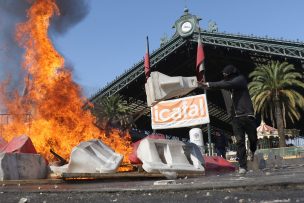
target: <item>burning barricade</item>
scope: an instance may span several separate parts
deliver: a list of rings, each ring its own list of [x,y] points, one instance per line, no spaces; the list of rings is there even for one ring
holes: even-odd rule
[[[145,172],[163,174],[166,178],[169,173],[177,175],[179,173],[197,173],[204,174],[203,157],[198,147],[192,143],[185,143],[177,140],[157,139],[152,139],[148,137],[139,141],[133,151],[133,159],[137,165],[141,165]],[[69,163],[65,165],[57,167],[58,166],[51,166],[52,172],[59,174],[67,174],[72,173],[76,178],[78,173],[80,178],[84,174],[88,177],[91,175],[96,177],[96,174],[112,173],[116,173],[120,166],[123,166],[122,162],[124,155],[119,154],[99,140],[88,140],[90,141],[80,143],[78,146],[74,147],[71,154]]]
[[[10,142],[3,145],[0,150],[0,180],[42,179],[49,177],[50,173],[56,174],[60,176],[64,173],[84,174],[93,174],[116,173],[122,164],[124,156],[116,152],[100,140],[94,139],[83,142],[73,148],[68,163],[61,166],[56,166],[52,164],[48,167],[48,162],[44,157],[37,153],[30,138],[25,135],[13,138]],[[141,140],[138,144],[135,155],[142,164],[142,168],[149,173],[158,173],[167,176],[168,173],[190,172],[195,173],[204,171],[202,154],[197,146],[190,143],[186,144],[180,141],[175,140],[157,139],[152,139],[148,137]]]

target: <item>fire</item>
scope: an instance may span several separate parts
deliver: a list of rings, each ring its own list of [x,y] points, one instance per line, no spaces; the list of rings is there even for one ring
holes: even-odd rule
[[[72,148],[80,143],[80,142],[95,138],[100,138],[115,151],[124,155],[124,162],[128,162],[127,158],[131,151],[131,147],[130,135],[120,136],[119,132],[114,129],[110,136],[106,136],[104,132],[99,130],[94,124],[95,118],[89,111],[82,108],[85,100],[81,93],[81,88],[73,81],[71,71],[65,67],[65,63],[64,59],[55,49],[48,35],[48,30],[51,20],[54,15],[60,15],[60,12],[56,4],[55,0],[35,0],[27,13],[28,20],[21,24],[17,25],[16,39],[19,45],[25,49],[22,66],[27,74],[24,81],[26,87],[22,95],[16,91],[11,95],[1,96],[6,107],[9,113],[13,115],[9,123],[5,126],[5,130],[1,135],[7,140],[11,140],[14,136],[25,134],[30,137],[37,151],[43,155],[49,161],[54,159],[49,149],[53,149],[64,158],[68,159]],[[6,84],[1,85],[1,93],[5,92]]]

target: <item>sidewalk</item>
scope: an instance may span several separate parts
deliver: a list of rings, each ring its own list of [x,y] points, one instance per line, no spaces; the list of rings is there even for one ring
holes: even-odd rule
[[[251,200],[256,199],[255,203],[264,200],[260,198],[277,198],[281,195],[283,199],[292,195],[295,201],[291,200],[286,202],[304,202],[304,196],[303,192],[304,186],[304,158],[285,160],[282,166],[253,171],[249,170],[245,175],[241,175],[236,172],[230,173],[218,174],[206,171],[204,176],[189,178],[187,177],[174,180],[169,180],[157,178],[132,179],[106,180],[91,181],[85,180],[70,181],[56,180],[25,181],[10,181],[2,182],[2,187],[0,187],[0,202],[5,199],[5,202],[16,202],[22,198],[31,199],[27,202],[55,202],[74,202],[148,202],[201,202],[238,202],[231,197],[246,198]],[[106,198],[101,201],[101,197]]]

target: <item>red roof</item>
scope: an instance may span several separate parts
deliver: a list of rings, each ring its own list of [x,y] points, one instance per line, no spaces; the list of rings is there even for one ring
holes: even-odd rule
[[[257,132],[264,133],[274,133],[272,132],[276,131],[278,130],[270,126],[266,125],[266,123],[262,120],[260,125],[261,126],[257,127]]]

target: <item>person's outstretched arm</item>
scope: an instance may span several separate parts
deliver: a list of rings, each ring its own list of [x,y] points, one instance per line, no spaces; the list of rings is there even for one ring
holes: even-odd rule
[[[247,83],[244,77],[242,76],[238,76],[230,80],[223,80],[215,82],[210,82],[200,83],[199,86],[203,88],[207,88],[224,89],[241,89],[245,87],[247,87]]]

